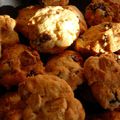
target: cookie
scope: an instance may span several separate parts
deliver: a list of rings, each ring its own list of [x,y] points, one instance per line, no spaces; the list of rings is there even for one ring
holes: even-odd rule
[[[85,17],[87,22],[90,26],[102,23],[103,22],[120,22],[120,0],[93,0],[88,6],[86,9]]]
[[[120,107],[120,65],[116,60],[113,54],[102,54],[100,57],[96,56],[92,56],[87,59],[84,64],[84,74],[86,78],[87,82],[91,89],[93,95],[98,103],[105,109],[113,110]]]
[[[114,13],[112,9],[113,9],[110,5],[104,2],[97,2],[93,3],[90,3],[86,8],[85,12],[85,16],[86,20],[90,27],[91,26],[96,25],[101,23],[104,22],[112,22],[114,17]]]
[[[21,44],[17,44],[13,46],[3,50],[3,54],[1,59],[0,60],[0,84],[8,88],[9,88],[14,85],[18,85],[19,83],[20,82],[21,82],[27,77],[33,76],[42,73],[40,74],[44,73],[44,70],[43,63],[41,62],[39,54],[38,55],[37,51],[33,50],[32,49]]]
[[[89,54],[95,55],[98,54],[114,52],[118,51],[120,48],[120,40],[119,42],[120,34],[119,36],[120,30],[120,23],[115,23],[106,22],[102,23],[98,25],[90,27],[83,35],[79,37],[77,41],[76,39],[75,48],[75,49],[84,55]]]
[[[77,38],[80,32],[80,19],[78,15],[78,12],[73,12],[75,11],[70,10],[70,8],[73,9],[73,8],[66,6],[65,7],[59,6],[48,6],[43,8],[39,7],[39,9],[34,6],[32,7],[25,8],[21,10],[20,10],[19,14],[16,20],[17,20],[17,30],[21,32],[30,40],[30,44],[33,48],[38,50],[39,52],[46,53],[58,53],[62,51],[71,45]]]
[[[71,50],[66,50],[66,51],[56,56],[55,56],[48,61],[45,67],[47,73],[56,75],[57,76],[63,79],[70,85],[73,90],[75,90],[76,89],[78,85],[82,84],[84,80],[83,73],[83,69],[82,64],[83,66],[83,60],[79,53],[76,52]]]
[[[83,120],[85,119],[85,115],[84,110],[81,103],[76,99],[74,97],[72,90],[68,84],[63,80],[55,76],[45,74],[47,75],[40,75],[33,77],[30,78],[20,85],[19,90],[20,95],[25,103],[26,105],[23,110],[23,119],[27,119],[25,120],[32,118],[36,120],[42,118],[42,120],[48,120],[46,119],[53,120]]]
[[[61,6],[68,5],[69,1],[70,0],[58,0],[60,1],[56,0],[42,0],[42,2],[43,2],[45,6],[51,6],[51,5],[55,6],[59,6],[60,5]]]
[[[19,42],[19,38],[17,33],[14,29],[16,25],[16,21],[14,19],[7,15],[0,15],[0,36],[2,47],[8,47],[13,45],[14,44],[18,43]]]

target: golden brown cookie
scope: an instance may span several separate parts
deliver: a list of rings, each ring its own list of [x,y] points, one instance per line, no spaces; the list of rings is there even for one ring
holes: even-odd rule
[[[12,107],[8,110],[1,111],[2,117],[6,120],[13,120],[13,118],[16,118],[18,120],[24,119],[25,120],[48,120],[84,120],[85,118],[85,113],[81,103],[76,99],[75,99],[72,91],[69,85],[63,80],[55,76],[51,75],[37,75],[39,76],[32,77],[27,80],[19,86],[18,93],[18,94],[20,98],[18,102],[18,99],[16,104],[16,102],[14,103],[18,106],[17,107],[9,106]],[[22,103],[21,108],[18,103]]]
[[[14,27],[15,29],[16,23],[16,21],[14,19],[7,15],[0,15],[0,36],[2,47],[8,47],[19,42],[19,40],[17,32],[15,32]]]
[[[113,9],[108,3],[102,2],[97,2],[93,3],[90,3],[87,7],[85,11],[85,16],[86,20],[90,27],[91,26],[96,25],[101,23],[104,22],[112,22],[114,17],[114,13],[112,9]]]
[[[55,56],[48,61],[45,68],[46,70],[46,72],[50,73],[48,74],[53,74],[65,80],[66,80],[66,82],[70,85],[73,90],[75,90],[76,89],[78,85],[82,84],[84,80],[83,74],[83,70],[82,66],[83,64],[83,60],[79,53],[78,53],[74,51],[66,50],[66,51],[56,56]]]
[[[93,0],[92,3],[89,4],[86,10],[86,14],[85,15],[87,23],[91,26],[92,25],[94,25],[99,24],[103,22],[112,22],[110,21],[115,22],[120,22],[120,0]]]
[[[92,54],[99,54],[104,53],[115,52],[119,50],[120,48],[120,33],[119,35],[120,31],[120,23],[115,23],[105,22],[103,23],[102,23],[98,25],[90,27],[76,42],[75,49],[83,54],[89,53]]]
[[[61,6],[68,5],[69,1],[70,0],[42,0],[42,2],[43,2],[45,6],[51,6],[51,5],[55,6],[60,5]]]
[[[102,54],[100,57],[94,56],[89,57],[85,62],[84,65],[84,74],[87,80],[89,86],[91,87],[92,93],[95,98],[100,105],[105,109],[113,110],[120,107],[120,65],[116,60],[113,54]]]
[[[42,62],[41,62],[39,54],[38,55],[37,51],[33,50],[30,48],[20,44],[17,44],[13,46],[5,49],[3,50],[3,54],[1,59],[0,60],[0,84],[4,85],[4,86],[9,88],[10,87],[13,85],[17,85],[18,83],[23,81],[26,77],[29,77],[33,75],[33,76],[44,72],[44,68]]]
[[[66,48],[70,46],[77,38],[80,32],[80,24],[81,20],[79,16],[81,16],[80,14],[78,17],[78,13],[77,10],[79,9],[73,11],[73,7],[64,6],[66,7],[58,6],[48,6],[44,8],[39,7],[39,9],[34,6],[30,6],[32,7],[25,8],[21,10],[20,10],[19,14],[17,18],[17,27],[18,31],[22,32],[30,41],[31,46],[35,49],[36,49],[40,52],[47,53],[57,53],[62,51]],[[82,26],[81,28],[83,28]],[[75,7],[74,8],[75,10]],[[81,30],[82,32],[82,29]]]

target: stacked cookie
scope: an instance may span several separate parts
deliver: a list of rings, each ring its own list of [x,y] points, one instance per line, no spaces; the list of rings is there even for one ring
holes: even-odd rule
[[[0,120],[38,120],[85,120],[85,111],[81,102],[75,98],[73,91],[80,85],[84,82],[83,67],[83,59],[81,55],[77,52],[73,50],[65,50],[72,45],[79,35],[86,31],[87,27],[83,14],[74,6],[65,6],[70,2],[65,0],[64,6],[60,6],[64,1],[58,2],[54,1],[50,3],[47,1],[41,1],[46,5],[44,6],[39,5],[33,6],[29,6],[25,8],[19,10],[19,14],[16,20],[6,15],[1,15],[0,20],[2,23],[0,27],[1,31],[1,45],[2,49],[0,61],[0,86],[7,91],[0,96]],[[47,57],[46,53],[51,54],[52,58],[48,58],[46,64],[44,61],[45,57]],[[25,40],[28,40],[28,44],[26,44]],[[47,6],[51,4],[55,6]],[[24,39],[20,37],[24,35]],[[40,57],[42,53],[43,57]],[[56,6],[57,3],[59,6]]]
[[[38,5],[33,5],[22,8],[19,9],[17,18],[14,19],[7,15],[0,15],[0,27],[1,31],[0,42],[1,47],[0,64],[0,88],[3,88],[7,91],[0,96],[0,120],[86,120],[119,120],[120,96],[120,45],[120,27],[119,18],[120,14],[119,9],[120,5],[119,0],[93,0],[87,7],[86,5],[85,13],[80,11],[80,9],[73,5],[68,5],[70,0],[55,0],[51,1],[47,0],[40,0]],[[101,112],[97,114],[94,112],[91,116],[88,110],[89,106],[87,103],[93,104],[99,106]]]

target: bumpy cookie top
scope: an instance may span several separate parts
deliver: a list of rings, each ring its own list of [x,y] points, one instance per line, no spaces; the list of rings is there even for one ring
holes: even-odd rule
[[[9,88],[10,87],[14,85],[17,85],[18,83],[23,81],[24,79],[24,78],[36,75],[40,73],[43,73],[44,69],[42,62],[40,59],[40,57],[37,51],[33,50],[30,48],[24,45],[20,44],[17,44],[13,46],[3,50],[3,53],[0,64],[0,84],[4,85],[4,86]]]
[[[76,89],[78,85],[82,84],[84,80],[83,74],[83,70],[82,66],[83,64],[83,60],[79,53],[76,52],[71,50],[67,50],[62,53],[56,56],[55,56],[47,62],[46,67],[46,71],[49,73],[56,75],[61,78],[67,81],[67,82],[71,87],[74,91]]]
[[[85,113],[81,103],[75,97],[74,99],[74,95],[69,85],[63,80],[55,76],[45,74],[47,75],[40,75],[33,77],[31,77],[28,79],[23,83],[21,83],[18,89],[18,92],[14,93],[7,94],[4,96],[0,98],[0,119],[11,120],[22,120],[20,119],[29,120],[75,120],[84,120],[85,118]]]
[[[108,109],[112,110],[120,107],[120,66],[118,62],[116,61],[116,57],[112,54],[102,54],[100,57],[96,56],[89,57],[85,62],[84,66],[84,70],[85,76],[88,82],[88,84],[91,88],[94,96],[99,103],[104,109]]]
[[[25,23],[23,23],[24,21],[26,22],[28,16],[32,13],[23,16],[23,14],[20,14],[17,19],[18,27],[19,30],[22,31],[25,36],[29,38],[30,42],[32,47],[37,49],[41,52],[55,52],[53,49],[56,47],[61,48],[65,48],[71,45],[75,40],[78,36],[80,31],[79,17],[72,11],[66,8],[64,8],[60,6],[47,6],[47,7],[40,9],[36,10],[36,12],[29,19],[26,25],[27,26],[29,27],[23,31],[19,29],[25,29],[20,26]],[[24,10],[21,11],[24,12]],[[26,26],[21,26],[24,27]]]
[[[120,35],[119,36],[120,30],[120,23],[115,23],[105,22],[103,23],[102,23],[98,25],[90,27],[76,42],[76,49],[82,53],[85,54],[83,53],[99,54],[104,53],[115,52],[119,50],[120,48],[120,39],[119,41]]]
[[[40,33],[42,34],[43,33],[50,34],[51,38],[53,41],[54,42],[55,42],[57,46],[69,46],[73,41],[76,37],[76,34],[79,30],[79,20],[75,14],[71,11],[67,9],[65,9],[59,6],[55,7],[48,6],[50,7],[47,7],[37,11],[35,15],[31,18],[29,23],[27,24],[32,25],[36,25],[34,24],[38,25],[37,28],[38,28]],[[34,38],[34,36],[30,36],[31,40],[32,39],[36,39],[36,37]]]

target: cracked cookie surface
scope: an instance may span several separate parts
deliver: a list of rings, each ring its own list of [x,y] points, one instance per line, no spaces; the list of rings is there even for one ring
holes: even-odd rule
[[[0,84],[8,88],[14,85],[16,85],[20,82],[21,82],[27,77],[33,76],[35,75],[44,73],[44,69],[42,61],[41,62],[40,57],[37,51],[31,49],[31,48],[21,44],[17,44],[13,46],[3,50],[3,54],[0,62]]]
[[[39,6],[31,6],[20,10],[20,11],[18,16],[16,20],[17,20],[17,27],[18,31],[22,32],[30,41],[31,46],[35,49],[36,49],[40,52],[47,53],[57,53],[62,51],[66,48],[70,46],[77,38],[82,28],[87,29],[86,23],[82,14],[74,5],[74,7],[68,6],[63,7],[61,6],[47,6],[43,8],[42,8]],[[79,26],[82,25],[82,27]]]
[[[40,75],[33,77],[27,78],[29,79],[20,84],[20,86],[19,86],[17,96],[12,97],[7,96],[3,99],[2,100],[3,103],[8,103],[9,106],[7,110],[6,106],[5,108],[6,104],[2,104],[1,106],[5,109],[0,109],[0,115],[3,114],[5,120],[12,120],[12,118],[17,118],[17,120],[22,120],[20,119],[27,120],[52,120],[84,120],[85,118],[85,113],[81,103],[75,98],[71,88],[70,87],[65,81],[55,76],[45,74],[47,75]],[[7,102],[5,101],[7,98]],[[11,97],[12,99],[12,100],[10,99]],[[12,103],[12,104],[9,103],[13,102]],[[17,109],[16,107],[17,105]]]
[[[55,56],[48,61],[45,67],[47,73],[48,72],[49,74],[53,74],[63,79],[70,85],[73,90],[75,90],[76,89],[78,85],[80,85],[84,82],[83,69],[83,60],[79,53],[76,52],[71,50],[67,50],[62,53],[56,56]]]
[[[119,108],[120,104],[120,66],[113,55],[111,54],[104,54],[99,57],[95,57],[93,56],[89,58],[85,61],[84,68],[84,73],[87,80],[88,84],[91,88],[93,94],[98,103],[105,109],[109,109],[112,110],[116,108]]]
[[[113,23],[109,22],[106,22],[102,23],[98,25],[90,27],[83,35],[79,37],[77,41],[76,39],[75,49],[80,52],[84,55],[85,54],[92,54],[92,55],[104,53],[116,52],[117,51],[120,49],[120,39],[119,41],[120,35],[120,23]]]

